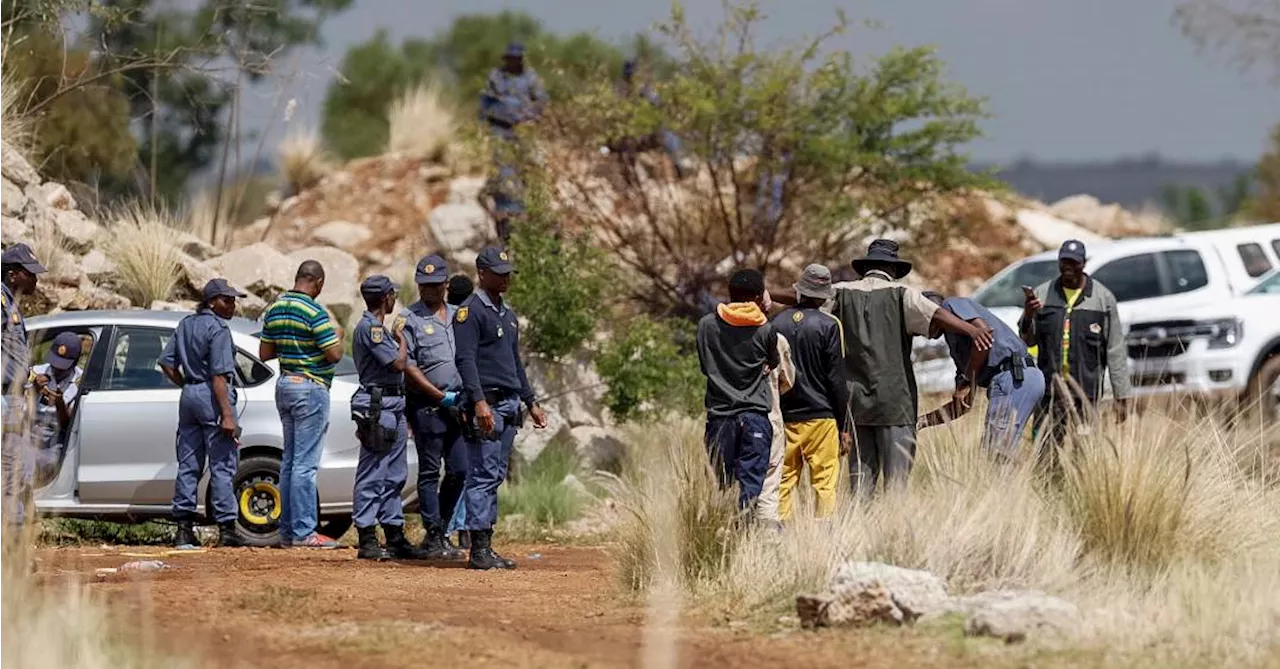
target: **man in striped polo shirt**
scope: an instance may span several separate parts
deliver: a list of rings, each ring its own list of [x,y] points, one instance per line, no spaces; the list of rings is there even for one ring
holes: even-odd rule
[[[335,366],[343,356],[342,335],[332,323],[326,310],[315,301],[324,287],[325,273],[319,261],[307,260],[298,267],[293,289],[283,294],[265,313],[259,355],[264,361],[279,357],[280,373],[276,389],[276,403],[283,427],[284,449],[281,476],[280,542],[282,547],[337,548],[337,542],[316,532],[318,521],[316,474],[329,421],[330,402],[329,393]]]

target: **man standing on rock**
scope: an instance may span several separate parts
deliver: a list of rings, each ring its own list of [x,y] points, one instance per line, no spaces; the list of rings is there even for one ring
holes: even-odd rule
[[[1040,463],[1053,472],[1057,467],[1057,447],[1063,442],[1073,413],[1078,420],[1089,420],[1103,394],[1104,372],[1110,375],[1112,391],[1119,404],[1117,418],[1122,421],[1127,417],[1130,388],[1127,348],[1116,299],[1109,289],[1084,272],[1086,253],[1084,244],[1077,240],[1067,240],[1059,251],[1059,277],[1034,288],[1024,286],[1025,300],[1024,311],[1019,323],[1020,335],[1026,344],[1038,347],[1037,365],[1044,374],[1046,389],[1039,414],[1049,419],[1050,439],[1040,454]]]
[[[528,408],[536,428],[546,428],[548,418],[537,404],[519,353],[518,315],[503,300],[515,269],[507,252],[491,246],[480,253],[476,262],[479,278],[479,288],[454,315],[454,333],[456,345],[456,364],[463,383],[468,416],[467,436],[469,468],[465,483],[466,525],[471,541],[469,567],[473,569],[514,569],[516,564],[492,551],[493,528],[498,516],[497,489],[505,478],[517,430],[523,422],[521,403]]]
[[[325,272],[319,261],[307,260],[297,270],[293,289],[283,294],[265,313],[259,355],[263,361],[279,358],[280,371],[275,396],[283,430],[283,453],[280,482],[281,511],[279,524],[280,547],[338,548],[337,540],[317,533],[318,518],[316,476],[329,423],[330,400],[329,391],[336,365],[343,356],[342,337],[332,323],[327,310],[316,301],[324,288]]]
[[[448,542],[444,523],[452,518],[464,486],[467,468],[467,455],[458,405],[461,399],[462,381],[456,365],[453,320],[459,308],[445,303],[448,268],[444,258],[429,254],[417,263],[415,278],[420,299],[403,310],[394,325],[406,341],[409,364],[405,370],[410,379],[407,396],[407,415],[414,437],[418,458],[417,488],[420,513],[425,533],[421,546],[427,560],[460,560],[465,555]]]
[[[851,482],[856,493],[869,498],[882,477],[891,486],[905,486],[915,456],[918,399],[911,353],[913,335],[928,336],[933,322],[945,330],[971,338],[982,352],[991,349],[992,333],[964,321],[930,301],[919,290],[900,282],[912,269],[911,263],[899,257],[897,242],[885,239],[872,240],[866,255],[850,263],[861,277],[855,281],[835,284],[835,299],[832,314],[840,320],[845,344],[845,361],[849,379],[855,443],[850,458]]]
[[[33,293],[38,283],[38,276],[47,271],[26,243],[17,243],[3,251],[2,261],[3,283],[0,305],[3,309],[2,335],[0,345],[3,361],[3,396],[0,414],[3,419],[2,453],[3,461],[3,515],[7,523],[21,524],[25,520],[26,512],[20,494],[20,479],[27,464],[22,460],[29,457],[29,433],[31,426],[28,420],[23,386],[28,376],[29,353],[25,320],[19,308],[18,299]]]
[[[722,489],[738,484],[739,508],[745,511],[752,509],[762,492],[770,458],[773,430],[769,418],[771,406],[770,371],[780,365],[778,336],[763,312],[765,291],[763,274],[753,269],[739,269],[729,279],[730,303],[719,305],[716,312],[703,317],[698,325],[697,348],[701,370],[707,379],[704,403],[707,413],[704,440],[708,453]]]
[[[503,245],[508,241],[511,230],[511,223],[525,215],[524,186],[520,173],[521,156],[517,130],[520,125],[531,122],[540,117],[549,97],[538,74],[524,63],[524,45],[513,41],[504,52],[502,67],[491,70],[486,86],[480,95],[480,118],[497,141],[493,145],[495,172],[481,194],[481,203],[495,220],[496,232]],[[490,209],[484,201],[485,195],[491,195],[495,205]]]

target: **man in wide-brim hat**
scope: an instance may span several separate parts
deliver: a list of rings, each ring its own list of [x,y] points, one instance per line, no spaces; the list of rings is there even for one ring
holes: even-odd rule
[[[908,477],[915,452],[918,400],[912,360],[912,336],[928,336],[931,324],[973,339],[982,351],[991,348],[991,331],[963,321],[925,297],[921,291],[900,281],[911,272],[912,264],[900,257],[897,242],[878,238],[870,243],[867,253],[850,264],[861,277],[855,281],[836,284],[832,313],[841,323],[845,346],[845,368],[848,373],[854,444],[850,457],[851,479],[855,492],[870,496],[882,476],[888,485],[904,485]]]

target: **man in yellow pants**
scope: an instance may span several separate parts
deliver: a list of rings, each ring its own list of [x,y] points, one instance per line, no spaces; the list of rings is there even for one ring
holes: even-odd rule
[[[817,497],[817,517],[827,517],[834,512],[841,458],[848,453],[851,443],[843,338],[839,321],[820,309],[834,294],[831,272],[824,265],[810,264],[796,284],[796,305],[774,318],[775,330],[790,343],[794,370],[792,389],[780,398],[786,434],[786,445],[780,489],[779,514],[784,521],[790,518],[795,486],[806,463],[810,470],[810,479]]]

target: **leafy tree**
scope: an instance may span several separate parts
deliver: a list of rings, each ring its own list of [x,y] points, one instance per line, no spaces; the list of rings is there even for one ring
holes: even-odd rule
[[[623,322],[605,343],[596,358],[596,367],[607,388],[604,397],[605,405],[619,422],[655,420],[671,412],[693,416],[700,410],[704,383],[696,357],[692,350],[696,332],[691,323],[681,320],[659,320],[640,315]]]
[[[849,25],[842,15],[834,30],[798,47],[767,51],[756,47],[753,34],[764,16],[752,6],[729,6],[726,24],[711,39],[698,38],[689,27],[678,4],[661,31],[677,48],[672,75],[659,83],[657,104],[641,96],[619,97],[610,79],[600,78],[579,85],[539,130],[554,148],[544,167],[562,195],[561,218],[567,229],[588,231],[625,271],[628,294],[654,313],[696,317],[707,309],[710,295],[719,293],[728,269],[738,264],[758,268],[777,280],[797,270],[786,263],[822,261],[841,266],[859,249],[867,235],[940,224],[930,213],[932,197],[993,183],[987,176],[969,172],[963,146],[978,135],[985,104],[944,79],[944,66],[931,48],[895,48],[861,69],[848,53],[824,48],[828,39]],[[683,159],[695,173],[676,189],[660,176],[667,157],[658,152],[631,159],[625,138],[650,136],[665,128],[683,139]],[[612,175],[602,180],[600,161],[582,160],[603,146],[622,148],[624,160],[612,160]]]
[[[340,76],[327,90],[322,127],[326,140],[344,159],[381,152],[387,135],[386,109],[403,90],[429,77],[442,77],[450,84],[462,109],[472,113],[490,71],[498,65],[509,41],[522,41],[526,47],[526,61],[544,80],[552,99],[569,96],[580,81],[619,74],[622,62],[629,54],[664,72],[670,63],[655,42],[641,36],[620,47],[583,32],[561,37],[545,30],[537,20],[522,12],[505,11],[497,14],[459,16],[450,28],[429,39],[407,39],[397,47],[389,42],[384,31],[350,49],[343,59]]]
[[[1246,173],[1238,176],[1233,182],[1210,191],[1198,186],[1187,186],[1172,184],[1165,186],[1162,193],[1163,207],[1181,228],[1188,230],[1207,230],[1231,225],[1250,208],[1250,192],[1254,174]]]
[[[1186,34],[1201,46],[1227,52],[1231,61],[1246,70],[1252,69],[1271,70],[1272,81],[1280,83],[1280,0],[1184,0],[1175,9],[1174,18]]]

